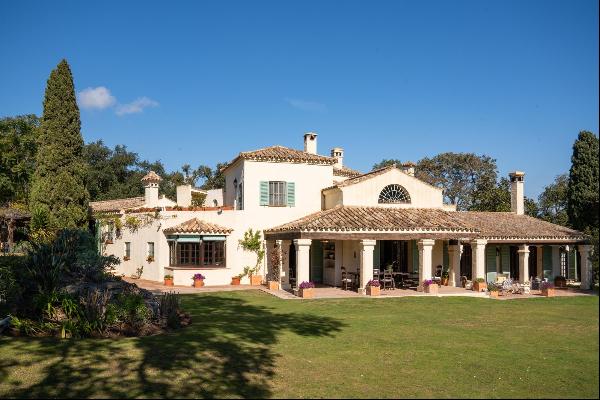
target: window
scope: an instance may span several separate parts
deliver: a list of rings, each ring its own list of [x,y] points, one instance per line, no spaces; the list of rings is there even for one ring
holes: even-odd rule
[[[564,277],[568,277],[568,267],[569,269],[568,260],[568,252],[565,252],[567,251],[561,249],[560,256],[560,275]]]
[[[240,183],[238,187],[238,191],[237,208],[238,210],[242,210],[244,209],[243,204],[243,183]]]
[[[280,181],[269,181],[269,206],[287,206],[287,199],[286,182]]]
[[[131,244],[130,242],[126,242],[124,243],[125,247],[124,252],[124,257],[128,259],[131,257]]]
[[[397,204],[410,203],[411,201],[410,196],[404,187],[400,185],[396,184],[392,184],[385,187],[381,192],[379,196],[378,203],[383,204]]]
[[[223,266],[225,258],[224,253],[225,255],[225,242],[221,241],[204,241],[202,245],[203,245],[203,265],[208,266]]]
[[[148,242],[147,245],[147,256],[150,257],[154,258],[154,242]]]
[[[184,243],[170,242],[170,266],[196,266],[219,267],[225,267],[225,241],[209,241],[211,240],[200,243]]]

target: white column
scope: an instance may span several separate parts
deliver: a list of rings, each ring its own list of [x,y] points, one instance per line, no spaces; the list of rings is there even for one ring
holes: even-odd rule
[[[291,240],[279,240],[278,244],[281,250],[281,270],[280,274],[281,280],[281,285],[282,289],[290,289],[289,274],[289,255]]]
[[[537,275],[540,279],[544,279],[543,264],[543,246],[538,244],[537,249],[537,258],[536,262],[537,268]]]
[[[527,244],[519,245],[518,253],[519,257],[519,282],[524,283],[525,281],[529,281],[529,247]]]
[[[560,275],[560,246],[558,245],[552,245],[552,274],[551,278],[552,280],[558,276]]]
[[[422,239],[418,241],[419,261],[419,288],[423,289],[422,288],[423,281],[426,280],[431,279],[432,275],[433,263],[432,257],[433,247],[436,241],[432,239]]]
[[[296,259],[297,271],[296,282],[297,288],[303,282],[308,282],[310,279],[310,251],[311,239],[294,239],[294,244],[296,248]]]
[[[487,240],[483,239],[476,239],[471,242],[472,254],[472,279],[473,281],[478,278],[486,279],[485,260],[485,252]]]
[[[364,239],[360,241],[360,285],[359,292],[365,292],[366,288],[368,282],[373,279],[373,258],[374,248],[376,244],[376,240]]]
[[[454,287],[460,285],[460,263],[461,253],[460,244],[454,245],[448,245],[449,261],[450,265],[449,266],[449,286]]]
[[[589,254],[591,249],[591,245],[578,245],[578,250],[580,254],[581,262],[581,289],[586,289],[586,290],[591,288],[592,279],[591,274],[591,264],[589,258]]]

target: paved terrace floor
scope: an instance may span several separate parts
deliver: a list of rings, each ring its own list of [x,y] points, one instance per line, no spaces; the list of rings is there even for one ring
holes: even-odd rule
[[[299,299],[290,291],[279,290],[273,291],[264,286],[238,285],[207,286],[200,288],[196,288],[192,286],[166,286],[159,282],[141,279],[134,279],[125,277],[124,280],[135,284],[156,294],[175,291],[181,294],[207,293],[246,290],[260,290],[282,299]],[[381,290],[381,295],[377,298],[389,298],[425,296],[434,297],[445,297],[460,296],[484,298],[490,298],[487,293],[446,286],[441,286],[437,295],[433,294],[428,294],[407,289],[403,289]],[[349,290],[343,290],[339,288],[327,286],[320,286],[315,289],[315,299],[369,297],[355,291]],[[556,297],[584,296],[597,295],[593,292],[569,288],[567,289],[556,289]],[[543,297],[539,291],[532,291],[528,294],[512,294],[498,297],[498,300],[504,300],[534,298],[539,298]]]

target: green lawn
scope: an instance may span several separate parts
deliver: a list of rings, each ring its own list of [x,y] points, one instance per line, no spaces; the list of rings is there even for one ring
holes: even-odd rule
[[[184,305],[193,315],[193,325],[173,334],[151,337],[114,340],[63,340],[0,337],[0,397],[430,397],[599,397],[599,360],[598,297],[588,297],[497,301],[469,298],[417,298],[284,301],[256,291],[184,296]]]

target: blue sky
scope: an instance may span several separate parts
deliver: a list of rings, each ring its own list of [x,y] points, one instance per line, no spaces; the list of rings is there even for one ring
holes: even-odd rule
[[[87,141],[102,139],[109,145],[124,144],[147,160],[161,159],[171,171],[188,162],[193,166],[230,160],[240,151],[278,144],[300,148],[304,131],[316,131],[319,135],[319,152],[326,155],[333,146],[344,146],[347,166],[367,171],[382,157],[413,161],[445,151],[485,153],[497,159],[501,175],[515,169],[526,171],[526,195],[535,196],[558,174],[569,170],[572,143],[583,128],[598,133],[599,108],[598,1],[481,1],[398,1],[148,2],[54,2],[0,1],[0,117],[31,113],[41,114],[44,89],[49,73],[64,56],[70,63],[80,97],[83,138]]]

